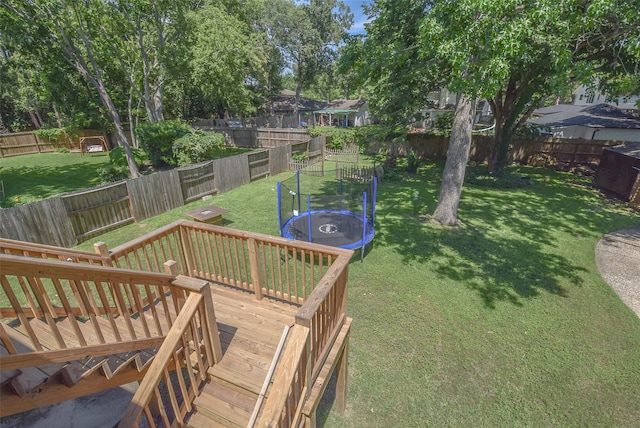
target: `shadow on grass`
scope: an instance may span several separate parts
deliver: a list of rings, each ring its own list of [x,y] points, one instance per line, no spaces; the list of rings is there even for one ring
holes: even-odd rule
[[[26,166],[18,168],[3,169],[2,175],[6,196],[2,207],[9,207],[48,198],[55,195],[92,187],[100,184],[100,179],[95,170],[101,166],[94,163],[79,163],[70,165],[50,166]]]
[[[581,235],[598,233],[599,228],[582,191],[534,185],[525,189],[502,190],[468,186],[464,188],[459,213],[465,225],[458,228],[446,228],[418,221],[417,212],[434,212],[439,189],[440,168],[429,168],[417,177],[399,182],[389,182],[379,187],[376,245],[399,254],[403,262],[429,264],[429,269],[444,278],[458,282],[478,294],[487,308],[494,308],[499,300],[522,306],[524,299],[535,297],[544,292],[566,297],[568,291],[561,284],[582,285],[581,273],[586,270],[552,249],[559,244],[556,236],[559,231],[571,233],[579,239]],[[413,197],[418,194],[418,204]]]

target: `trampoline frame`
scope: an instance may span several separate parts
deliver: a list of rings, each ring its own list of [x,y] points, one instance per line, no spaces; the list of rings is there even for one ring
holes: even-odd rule
[[[298,200],[293,204],[294,208],[293,215],[283,222],[282,213],[282,183],[277,181],[278,219],[279,228],[281,236],[290,239],[296,239],[289,230],[295,221],[306,216],[307,218],[307,230],[308,242],[313,242],[312,220],[312,216],[319,213],[328,214],[334,213],[342,216],[346,215],[354,217],[360,220],[362,225],[362,233],[360,239],[351,243],[338,246],[332,245],[336,247],[346,249],[361,249],[361,259],[363,258],[366,245],[372,241],[375,234],[375,226],[374,228],[377,187],[377,179],[374,175],[372,178],[372,195],[368,195],[367,191],[362,192],[363,200],[362,215],[359,215],[349,210],[328,209],[320,207],[311,208],[311,195],[307,195],[306,211],[302,212],[302,207],[300,179],[300,171],[296,171],[296,188],[297,194],[290,190],[291,195]],[[341,193],[343,188],[341,177],[339,189]],[[371,204],[370,215],[367,209],[368,202]],[[297,205],[297,213],[295,210]]]

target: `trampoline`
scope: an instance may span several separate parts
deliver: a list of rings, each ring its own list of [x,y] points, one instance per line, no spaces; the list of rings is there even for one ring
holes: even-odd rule
[[[323,183],[321,188],[315,190],[305,189],[299,170],[293,178],[277,184],[280,232],[282,237],[348,249],[362,249],[371,242],[375,234],[374,224],[377,183],[375,176],[364,182],[353,182],[340,179],[337,183]]]

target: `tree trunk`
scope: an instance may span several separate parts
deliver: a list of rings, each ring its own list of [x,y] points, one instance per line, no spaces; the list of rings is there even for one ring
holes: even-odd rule
[[[507,165],[510,146],[511,145],[512,135],[508,132],[509,130],[505,127],[501,127],[499,134],[496,126],[495,143],[489,159],[488,167],[488,171],[495,176],[499,176],[503,174]]]
[[[296,86],[295,101],[295,103],[293,113],[294,117],[296,117],[298,113],[298,106],[299,104],[302,87],[302,83],[303,82],[299,81]]]
[[[116,139],[119,145],[124,149],[131,178],[136,178],[140,177],[139,171],[134,159],[130,145],[123,128],[121,122],[119,115],[111,98],[103,85],[98,85],[96,88],[105,107],[107,107],[107,111],[111,118],[114,124],[116,132]],[[102,83],[102,79],[97,79],[98,83]]]
[[[455,225],[458,219],[457,214],[464,178],[466,165],[468,160],[471,145],[472,135],[473,115],[475,108],[475,100],[464,94],[459,97],[456,109],[443,175],[438,204],[431,218],[444,225]]]

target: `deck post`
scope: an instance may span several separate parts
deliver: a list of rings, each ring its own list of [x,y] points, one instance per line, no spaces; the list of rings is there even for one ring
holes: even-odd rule
[[[346,409],[347,386],[348,368],[348,363],[349,336],[347,334],[344,347],[339,358],[337,365],[337,372],[336,393],[335,402],[337,407],[336,410],[342,415]]]
[[[248,238],[248,243],[250,262],[250,267],[251,275],[255,297],[258,301],[262,299],[262,289],[260,281],[260,276],[259,271],[257,245],[254,237]]]
[[[209,339],[213,355],[213,360],[214,364],[219,364],[223,356],[223,354],[217,324],[209,281],[206,284],[202,286],[201,290],[204,300],[206,320],[208,325]]]
[[[95,252],[105,259],[103,262],[103,265],[110,266],[112,266],[112,262],[107,245],[103,242],[98,242],[94,244],[94,248]]]
[[[191,241],[190,236],[186,228],[180,225],[179,229],[182,248],[185,260],[187,266],[188,276],[193,277],[195,268],[194,258],[193,251],[193,244]]]

